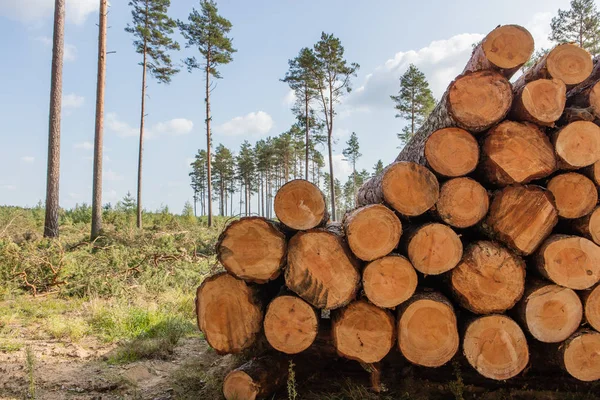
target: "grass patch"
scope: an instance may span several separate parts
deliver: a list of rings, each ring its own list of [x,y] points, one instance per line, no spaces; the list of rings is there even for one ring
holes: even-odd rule
[[[30,398],[35,399],[36,397],[36,392],[35,369],[35,356],[33,351],[31,347],[27,346],[25,350],[26,354],[26,367],[28,383],[28,393]]]
[[[15,352],[20,350],[23,348],[23,344],[18,342],[6,340],[2,340],[4,341],[0,341],[0,352]]]
[[[62,316],[51,316],[45,321],[44,330],[50,334],[54,338],[63,340],[67,339],[73,342],[77,342],[87,335],[90,330],[90,327],[84,319],[80,317],[65,318]]]

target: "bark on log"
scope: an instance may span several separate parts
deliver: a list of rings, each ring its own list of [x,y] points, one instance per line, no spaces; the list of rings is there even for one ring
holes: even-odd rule
[[[496,380],[504,380],[512,378],[524,370],[529,361],[529,350],[526,338],[519,325],[507,316],[496,314],[477,318],[469,324],[465,332],[463,343],[463,351],[469,364],[482,375],[488,378]]]
[[[521,80],[521,86],[513,85],[514,99],[511,112],[511,119],[518,121],[526,121],[543,126],[553,127],[562,114],[566,103],[566,86],[563,81],[556,79],[539,79],[526,83]]]
[[[596,118],[600,118],[600,66],[599,59],[597,56],[594,60],[594,67],[589,77],[584,81],[567,92],[567,105],[570,107],[585,109],[589,110]]]
[[[586,322],[594,329],[597,331],[600,331],[600,285],[597,285],[592,289],[582,293],[582,299],[584,306],[584,314]]]
[[[564,369],[573,377],[584,382],[592,382],[600,379],[600,333],[590,330],[582,330],[577,332],[564,342],[560,349],[559,355]]]
[[[267,308],[264,321],[264,331],[267,340],[274,349],[287,354],[296,354],[305,350],[311,346],[317,335],[319,328],[319,318],[314,308],[309,304],[297,296],[285,294],[277,297],[270,302]]]
[[[591,165],[600,160],[600,127],[594,123],[589,121],[575,121],[565,126],[551,135],[553,145],[554,145],[560,168],[569,170],[583,168]]]
[[[552,178],[548,183],[547,188],[553,194],[559,217],[570,219],[574,219],[584,217],[592,212],[598,202],[598,189],[590,179],[579,173],[570,172],[558,175]]]
[[[582,237],[565,235],[552,235],[545,241],[536,254],[535,261],[537,268],[542,275],[556,284],[576,290],[581,290],[588,289],[597,283],[600,279],[600,247],[591,241]]]
[[[600,207],[596,207],[592,212],[585,216],[568,222],[571,229],[577,234],[591,240],[595,243],[600,245]]]
[[[381,204],[374,204],[355,209],[346,214],[342,222],[348,244],[355,256],[364,261],[371,261],[384,256],[393,251],[397,246],[402,234],[402,225],[400,220],[393,211]]]
[[[276,224],[261,217],[245,217],[233,222],[226,227],[219,237],[216,247],[218,260],[229,273],[243,280],[259,283],[264,283],[278,277],[286,260],[287,245],[285,236]]]
[[[360,206],[371,204],[385,203],[401,214],[408,217],[421,215],[431,208],[439,198],[439,184],[434,174],[427,167],[410,162],[395,162],[384,169],[382,173],[366,182],[358,191],[357,199]]]
[[[437,223],[430,223],[417,228],[414,232],[409,235],[407,250],[408,256],[416,270],[426,275],[438,275],[451,270],[460,262],[463,254],[463,245],[458,235],[449,227],[445,225]]]
[[[205,279],[198,289],[196,299],[196,312],[199,329],[203,332],[209,345],[219,354],[225,354],[238,353],[248,348],[254,344],[262,326],[263,315],[262,306],[257,294],[257,288],[249,285],[227,273],[222,272]]]
[[[497,186],[505,186],[516,183],[526,183],[549,176],[556,170],[557,163],[554,148],[545,133],[533,124],[515,122],[506,120],[491,129],[484,138],[482,146],[482,160],[479,166],[480,175],[488,182]]]
[[[286,183],[278,190],[274,200],[274,210],[278,220],[288,227],[294,230],[308,230],[325,224],[329,219],[325,198],[320,189],[315,185],[308,181],[300,179],[296,179]]]
[[[566,125],[573,122],[580,121],[588,121],[593,122],[597,119],[588,109],[584,109],[571,107],[569,107],[564,110],[562,115],[558,122],[560,126]]]
[[[479,241],[469,245],[466,249],[462,261],[450,273],[450,282],[452,291],[461,306],[476,314],[487,314],[503,312],[513,307],[522,297],[525,287],[525,264],[523,260],[504,247],[490,241]]]
[[[463,129],[459,128],[443,128],[432,133],[425,142],[424,155],[428,166],[436,173],[443,177],[451,178],[466,175],[474,171],[479,161],[479,147],[477,141],[470,133]]]
[[[335,312],[332,318],[332,331],[334,344],[340,356],[364,363],[375,363],[381,361],[389,352],[393,346],[395,339],[395,326],[394,319],[391,313],[364,300],[360,300],[351,303],[346,307]]]
[[[452,359],[458,350],[459,344],[459,338],[456,315],[452,304],[442,294],[435,292],[423,292],[414,296],[399,308],[397,325],[398,335],[398,347],[400,351],[407,360],[414,364],[427,367],[440,367]]]
[[[288,374],[288,365],[287,361],[284,357],[274,356],[265,356],[253,359],[234,370],[229,373],[226,377],[223,384],[223,393],[226,400],[250,400],[263,399],[267,398],[284,385],[287,380]]]
[[[442,185],[439,199],[435,207],[435,211],[437,215],[442,221],[451,226],[458,228],[465,228],[473,226],[480,222],[487,214],[489,206],[489,199],[488,194],[484,187],[476,181],[470,178],[464,177],[450,179]]]
[[[371,262],[364,268],[362,281],[365,293],[368,299],[377,306],[383,308],[393,308],[409,299],[414,293],[417,287],[418,279],[415,269],[407,259],[398,255],[389,255]]]
[[[550,233],[558,221],[558,215],[552,194],[548,191],[538,186],[531,186],[515,185],[506,187],[495,194],[487,217],[482,224],[482,229],[491,237],[498,240],[522,255],[528,255],[534,252]]]
[[[360,277],[358,270],[359,265],[343,239],[340,226],[330,225],[325,228],[320,228],[299,232],[293,236],[288,245],[288,265],[285,272],[286,286],[305,300],[317,308],[334,309],[345,305],[355,298],[358,288]]]

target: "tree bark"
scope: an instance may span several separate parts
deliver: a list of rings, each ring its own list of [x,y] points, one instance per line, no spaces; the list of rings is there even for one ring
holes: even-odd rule
[[[418,278],[414,268],[406,258],[399,255],[391,254],[369,263],[363,271],[362,283],[365,294],[370,302],[381,308],[394,308],[409,299],[414,294],[418,282]]]
[[[138,162],[137,196],[137,225],[138,229],[142,229],[142,174],[143,152],[144,123],[145,121],[145,101],[146,87],[147,65],[147,45],[145,39],[144,42],[143,58],[142,89],[141,108],[140,121],[140,135],[139,139]],[[148,12],[148,5],[146,5],[146,15]]]
[[[264,356],[259,358],[255,358],[242,365],[229,373],[226,377],[223,384],[223,393],[226,400],[254,400],[267,398],[284,385],[288,376],[288,364],[286,358],[279,356]]]
[[[554,176],[548,183],[547,188],[553,194],[559,217],[570,219],[574,219],[583,217],[591,213],[595,207],[598,201],[598,190],[592,181],[584,175],[578,173],[570,172]]]
[[[438,223],[429,223],[418,227],[406,234],[407,239],[402,241],[405,243],[408,256],[416,270],[426,275],[438,275],[451,270],[457,266],[463,255],[463,245],[458,235],[449,226]]]
[[[314,228],[325,224],[329,219],[325,197],[319,188],[308,181],[298,179],[286,183],[277,191],[274,202],[274,208],[277,219],[292,230],[305,230]]]
[[[211,135],[210,124],[211,120],[210,109],[210,72],[211,54],[210,47],[206,57],[206,78],[205,87],[206,117],[207,147],[207,181],[208,203],[208,227],[212,227],[212,185],[211,162]]]

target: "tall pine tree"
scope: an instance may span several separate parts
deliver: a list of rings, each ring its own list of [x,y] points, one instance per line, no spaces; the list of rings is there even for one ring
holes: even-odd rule
[[[383,172],[384,167],[383,166],[382,159],[378,160],[373,169],[374,172],[373,172],[372,176],[375,176]]]
[[[134,35],[134,44],[137,53],[142,54],[142,85],[138,166],[137,199],[137,227],[142,229],[142,170],[145,111],[146,83],[148,72],[160,83],[170,84],[171,79],[179,70],[174,67],[168,51],[179,50],[179,44],[170,37],[177,23],[166,14],[170,5],[170,0],[131,0],[129,4],[132,8],[132,25],[128,24],[125,31]]]
[[[356,192],[357,188],[356,173],[356,162],[362,155],[359,151],[359,144],[357,136],[355,132],[352,132],[350,139],[346,142],[347,146],[343,151],[343,154],[346,158],[352,165],[352,184],[353,198],[354,198],[352,206],[356,206]]]
[[[190,73],[195,69],[201,69],[205,74],[205,89],[207,152],[207,175],[208,197],[208,226],[212,226],[212,200],[211,144],[211,111],[210,106],[211,76],[218,80],[221,76],[217,68],[232,61],[235,50],[232,45],[232,39],[226,36],[232,29],[231,22],[218,14],[218,10],[215,2],[211,0],[201,0],[200,5],[200,11],[193,9],[188,18],[188,23],[177,21],[182,34],[187,41],[186,47],[194,47],[198,49],[202,57],[202,62],[193,57],[188,58],[184,61]]]
[[[214,171],[214,181],[217,185],[219,193],[219,212],[221,216],[227,215],[227,210],[228,188],[231,180],[233,180],[235,173],[235,161],[233,155],[230,150],[221,144],[216,149],[213,165]]]
[[[435,101],[425,76],[415,65],[410,64],[408,70],[400,77],[400,90],[398,96],[390,95],[391,99],[396,103],[395,108],[398,112],[396,118],[402,118],[408,121],[408,125],[402,129],[402,133],[398,133],[398,138],[405,144],[410,140],[428,115],[435,106]]]
[[[568,10],[558,10],[558,15],[551,20],[551,33],[549,37],[550,40],[560,43],[574,42],[596,56],[600,51],[600,12],[596,9],[595,0],[573,0],[570,2],[571,8]]]
[[[194,195],[194,210],[196,210],[196,205],[199,199],[200,200],[201,206],[201,215],[205,215],[205,200],[207,184],[207,170],[206,172],[207,164],[206,150],[199,150],[195,157],[194,161],[191,164],[192,170],[189,174]]]

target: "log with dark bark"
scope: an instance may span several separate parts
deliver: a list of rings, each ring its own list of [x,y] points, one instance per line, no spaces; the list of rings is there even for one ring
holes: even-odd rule
[[[548,183],[547,188],[553,194],[559,217],[570,219],[581,218],[591,213],[595,207],[598,201],[598,190],[594,183],[587,177],[578,173],[571,172],[554,176]]]
[[[358,204],[362,206],[372,204],[385,203],[401,214],[408,217],[421,215],[434,206],[439,196],[439,184],[434,174],[427,167],[410,162],[395,162],[384,169],[382,173],[370,179],[359,189],[357,197]]]
[[[230,372],[226,377],[223,384],[223,393],[226,400],[254,400],[267,398],[280,388],[286,383],[288,375],[288,362],[284,357],[278,356],[263,356],[249,361],[238,368]]]
[[[358,270],[359,265],[344,241],[340,225],[329,225],[325,228],[320,228],[299,232],[293,236],[288,245],[288,263],[285,273],[285,281],[288,288],[317,308],[334,309],[345,305],[355,298],[358,288],[360,277]]]
[[[288,227],[294,230],[308,230],[323,225],[328,221],[329,217],[324,195],[317,186],[306,180],[297,179],[289,182],[284,185],[278,190],[274,200],[274,211],[279,221]]]
[[[457,325],[457,319],[452,304],[442,294],[435,292],[423,292],[414,296],[399,308],[397,325],[398,337],[398,347],[403,356],[409,361],[414,364],[427,367],[440,367],[452,359],[458,350],[459,344],[459,337]]]
[[[584,313],[585,319],[587,323],[591,327],[597,331],[600,331],[600,285],[598,285],[593,288],[589,290],[582,293],[582,299],[584,306]]]
[[[520,81],[521,86],[513,85],[514,95],[514,99],[511,112],[511,119],[518,121],[528,121],[543,126],[553,127],[555,123],[561,116],[565,107],[566,99],[566,86],[563,81],[556,79],[539,79],[527,83]]]
[[[263,317],[262,305],[255,286],[251,286],[227,273],[223,272],[206,278],[197,290],[196,305],[197,322],[209,345],[219,354],[238,353],[254,344],[261,329]]]
[[[415,229],[409,236],[407,247],[407,252],[408,256],[416,270],[426,275],[438,275],[453,269],[458,264],[462,257],[463,253],[463,245],[458,235],[448,226],[438,223],[429,223]]]
[[[543,280],[529,282],[526,291],[522,299],[516,307],[516,314],[525,329],[536,339],[545,343],[558,343],[564,341],[578,329],[583,315],[583,307],[578,295],[571,289],[559,286]]]
[[[452,291],[461,306],[476,314],[486,314],[503,312],[513,307],[522,297],[525,287],[525,264],[522,259],[501,245],[488,241],[478,241],[469,245],[466,249],[461,262],[450,273],[450,283]]]
[[[555,171],[557,163],[554,148],[545,133],[533,124],[527,123],[520,123],[506,120],[497,125],[488,132],[483,140],[481,162],[479,166],[480,175],[489,183],[499,186],[504,186],[516,183],[525,183],[546,177]]]
[[[266,338],[269,343],[274,349],[287,354],[297,354],[309,348],[316,338],[319,328],[319,318],[314,308],[309,304],[300,298],[294,295],[285,294],[277,297],[270,302],[267,308],[264,320],[264,330]]]
[[[542,275],[557,284],[566,287],[577,290],[589,289],[600,280],[600,247],[591,241],[582,237],[556,234],[551,236],[545,241],[536,254],[535,261],[537,268]]]
[[[528,255],[534,252],[550,233],[558,221],[558,215],[552,194],[548,191],[540,187],[531,185],[527,186],[519,185],[513,185],[500,190],[495,194],[487,217],[481,225],[483,230],[491,237],[500,241],[521,255]]]
[[[568,223],[571,229],[577,234],[591,240],[595,243],[600,245],[600,207],[596,207],[592,212],[583,217],[569,221]]]
[[[571,107],[566,107],[558,122],[559,126],[570,124],[568,123],[579,121],[588,121],[593,122],[597,119],[588,109],[584,109]]]
[[[480,222],[487,214],[489,206],[489,200],[488,193],[482,185],[473,179],[466,177],[462,177],[449,180],[442,185],[439,199],[435,207],[435,213],[441,220],[451,226],[458,228],[465,228],[473,226]]]
[[[427,164],[433,171],[443,177],[447,177],[451,178],[466,175],[474,171],[479,161],[479,147],[477,141],[470,133],[463,129],[454,127],[455,128],[443,128],[432,133],[425,143],[424,154]]]
[[[389,352],[393,346],[395,339],[395,326],[394,319],[391,313],[364,300],[358,300],[335,312],[332,318],[332,334],[334,344],[340,356],[364,363],[375,363],[381,361]]]
[[[592,113],[596,118],[600,118],[600,64],[597,56],[594,60],[594,67],[589,77],[584,81],[567,92],[567,105],[574,108],[585,109]]]
[[[342,223],[348,244],[353,253],[360,259],[366,261],[371,261],[386,255],[396,248],[402,234],[402,225],[399,219],[394,212],[385,206],[380,204],[375,204],[361,207],[347,213],[344,218]]]
[[[592,330],[581,330],[574,334],[562,344],[559,350],[559,355],[563,368],[573,377],[581,381],[588,382],[596,381],[600,379],[600,333]]]
[[[363,288],[368,299],[374,304],[379,307],[386,308],[393,308],[407,300],[413,295],[417,286],[418,278],[415,270],[411,263],[404,257],[397,255],[389,255],[373,261],[366,266],[363,272]]]
[[[589,166],[600,160],[600,127],[594,123],[589,121],[575,121],[565,126],[552,134],[551,138],[557,155],[560,168],[570,170],[577,169]]]
[[[218,260],[228,272],[241,279],[262,284],[279,276],[286,259],[287,246],[285,234],[278,228],[277,224],[261,217],[245,217],[233,222],[226,227],[220,236],[216,246]]]

